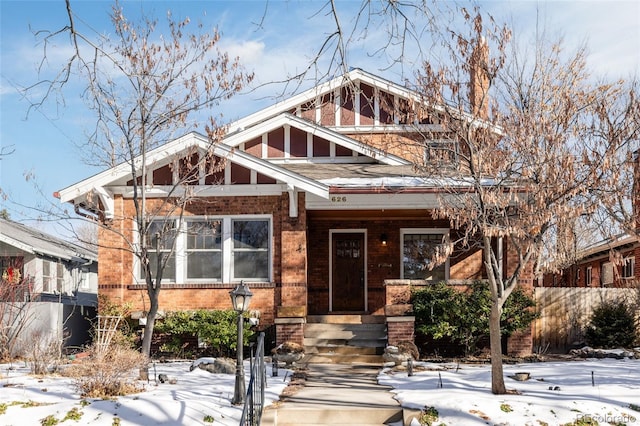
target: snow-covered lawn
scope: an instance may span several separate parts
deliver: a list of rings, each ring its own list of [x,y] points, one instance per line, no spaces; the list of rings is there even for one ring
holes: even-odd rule
[[[518,372],[530,372],[531,378],[525,382],[506,377],[507,387],[519,393],[497,396],[490,393],[490,369],[489,365],[418,363],[414,376],[385,369],[379,375],[379,383],[391,386],[402,406],[415,408],[434,407],[440,416],[434,425],[502,425],[523,426],[559,425],[592,417],[600,425],[640,425],[640,360],[630,359],[620,360],[600,359],[596,360],[518,364],[505,364],[505,376],[511,376]],[[111,400],[82,399],[74,388],[71,379],[54,375],[42,377],[31,376],[25,363],[0,365],[0,413],[4,403],[7,409],[0,416],[0,425],[26,426],[43,424],[41,420],[53,415],[63,425],[141,425],[238,425],[241,409],[230,404],[234,387],[234,375],[213,374],[197,368],[190,372],[191,362],[155,363],[150,368],[150,382],[142,382],[146,388],[143,392]],[[280,369],[278,377],[271,377],[271,368],[267,366],[268,387],[266,391],[267,405],[277,400],[291,376],[291,371]],[[153,378],[165,374],[177,383],[157,383]],[[80,420],[62,419],[75,412],[82,412]]]
[[[173,362],[168,363],[156,363],[150,366],[149,373],[150,381],[139,382],[146,389],[142,392],[110,400],[84,399],[76,392],[71,379],[54,375],[39,377],[30,375],[29,367],[24,364],[0,364],[0,413],[2,413],[2,404],[6,404],[6,412],[0,415],[0,425],[24,426],[41,425],[44,418],[52,415],[64,425],[102,425],[107,426],[124,425],[161,425],[165,426],[200,425],[239,425],[242,408],[230,404],[234,391],[235,375],[213,374],[199,368],[190,371],[191,362]],[[268,385],[265,394],[266,406],[277,400],[292,374],[289,370],[280,369],[278,377],[271,377],[271,367],[267,366]],[[165,373],[170,380],[175,378],[176,384],[158,383],[153,378]],[[76,411],[83,413],[79,421],[71,419],[62,422],[65,416]],[[248,385],[249,371],[247,362],[246,379]]]
[[[469,365],[416,363],[420,370],[410,377],[404,372],[383,371],[379,376],[379,382],[393,387],[397,398],[404,407],[420,409],[434,406],[439,416],[434,425],[502,425],[525,426],[558,425],[591,419],[597,422],[577,424],[584,425],[640,425],[640,360],[634,359],[596,359],[581,361],[531,363],[504,365],[506,387],[518,393],[506,395],[493,395],[490,389],[490,365]],[[510,377],[520,372],[530,372],[531,378],[525,381],[517,381]]]

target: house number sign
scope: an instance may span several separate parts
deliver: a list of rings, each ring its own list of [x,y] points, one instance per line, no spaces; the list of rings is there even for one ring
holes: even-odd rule
[[[347,202],[347,197],[345,196],[332,196],[331,198],[331,202],[334,203],[343,203]]]

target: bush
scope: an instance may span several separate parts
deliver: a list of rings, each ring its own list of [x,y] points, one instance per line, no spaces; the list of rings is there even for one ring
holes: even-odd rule
[[[133,349],[117,345],[111,345],[106,348],[99,348],[94,345],[90,350],[92,355],[78,364],[74,364],[66,370],[65,374],[73,378],[74,384],[79,392],[83,397],[98,398],[106,398],[134,393],[140,390],[131,380],[133,375],[138,373],[140,368],[146,367],[148,360],[144,355]]]
[[[443,282],[437,283],[414,292],[411,298],[416,319],[416,328],[417,332],[436,342],[452,342],[462,346],[466,355],[475,352],[479,343],[489,335],[489,317],[491,306],[491,300],[490,291],[487,284],[481,281],[476,281],[465,291],[459,291]],[[509,336],[515,332],[527,328],[537,316],[534,310],[535,301],[519,288],[515,288],[505,303],[501,321],[501,331],[503,336]]]
[[[637,332],[634,315],[632,311],[626,303],[621,301],[605,301],[595,308],[585,332],[585,339],[589,345],[598,348],[623,348],[632,346],[637,336]]]
[[[161,351],[171,353],[177,356],[184,356],[185,340],[196,338],[201,342],[205,344],[211,354],[215,356],[230,356],[234,354],[237,343],[237,312],[230,310],[196,310],[194,311],[182,311],[168,312],[166,316],[157,322],[155,326],[155,332],[166,334],[169,340],[160,347]],[[245,321],[243,338],[246,346],[253,333]]]

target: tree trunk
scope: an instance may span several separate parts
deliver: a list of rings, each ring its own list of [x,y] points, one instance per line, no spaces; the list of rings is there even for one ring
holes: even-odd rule
[[[150,307],[147,316],[143,336],[141,348],[141,353],[145,355],[148,359],[150,356],[151,344],[154,328],[155,322],[159,307],[158,296],[158,291],[149,291],[148,293],[150,301]]]
[[[504,381],[502,354],[501,334],[500,321],[502,309],[500,305],[499,301],[492,301],[491,311],[489,320],[490,334],[491,373],[492,394],[506,394],[506,389]]]

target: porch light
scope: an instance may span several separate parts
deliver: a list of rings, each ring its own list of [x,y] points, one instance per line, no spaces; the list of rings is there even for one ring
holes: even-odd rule
[[[245,386],[243,360],[243,332],[244,322],[243,315],[248,309],[252,294],[248,287],[241,281],[239,285],[230,293],[233,309],[238,313],[237,320],[237,356],[235,380],[234,396],[232,400],[232,404],[237,405],[244,404],[246,391]]]
[[[388,238],[386,233],[384,233],[380,235],[380,241],[383,246],[386,246]]]

